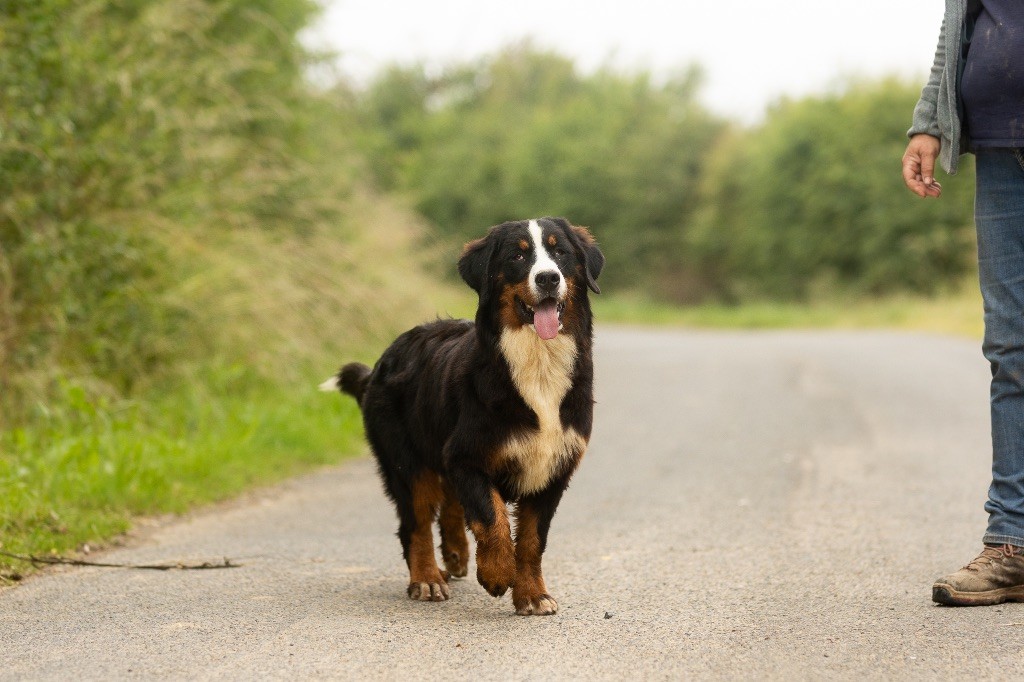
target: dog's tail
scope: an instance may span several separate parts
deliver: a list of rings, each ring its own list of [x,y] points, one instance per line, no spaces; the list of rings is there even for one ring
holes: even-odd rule
[[[319,388],[323,391],[331,391],[338,390],[355,398],[357,402],[361,404],[368,382],[372,370],[365,364],[354,362],[344,365],[339,372],[321,384]]]

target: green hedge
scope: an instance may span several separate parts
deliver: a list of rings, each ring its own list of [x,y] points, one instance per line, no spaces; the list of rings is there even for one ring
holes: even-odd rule
[[[611,291],[631,287],[674,302],[780,300],[906,292],[933,292],[962,281],[972,267],[972,166],[967,161],[963,177],[946,182],[946,196],[939,202],[919,202],[902,186],[900,162],[920,84],[887,79],[846,83],[833,92],[775,104],[758,124],[744,126],[712,115],[700,104],[698,69],[661,83],[645,73],[579,73],[569,60],[526,45],[432,76],[420,67],[392,68],[355,97],[362,145],[371,158],[379,183],[407,194],[440,232],[461,241],[494,222],[555,213],[592,227],[609,259],[604,277]]]

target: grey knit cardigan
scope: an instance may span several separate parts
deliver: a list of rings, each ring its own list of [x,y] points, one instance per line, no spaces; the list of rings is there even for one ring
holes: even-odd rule
[[[912,124],[908,132],[909,137],[923,132],[941,139],[939,160],[942,167],[951,175],[956,173],[959,155],[966,147],[960,117],[958,85],[963,47],[965,19],[968,13],[976,11],[977,0],[946,0],[946,8],[935,57],[928,81],[914,110]]]

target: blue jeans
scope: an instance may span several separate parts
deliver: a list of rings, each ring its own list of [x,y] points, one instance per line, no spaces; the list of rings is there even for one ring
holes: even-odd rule
[[[992,377],[990,397],[993,452],[993,476],[985,508],[989,515],[988,529],[983,539],[985,543],[1024,546],[1024,149],[979,149],[977,153],[977,182],[975,216],[977,230],[980,283],[984,302],[985,331],[983,351],[991,365]]]

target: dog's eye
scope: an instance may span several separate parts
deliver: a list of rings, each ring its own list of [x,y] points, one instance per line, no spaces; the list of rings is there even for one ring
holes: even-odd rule
[[[512,261],[516,262],[520,262],[524,260],[525,260],[525,255],[522,253],[515,253],[511,258]]]
[[[565,256],[566,255],[566,251],[564,249],[560,248],[556,248],[554,252],[554,256],[557,258],[561,258]]]

